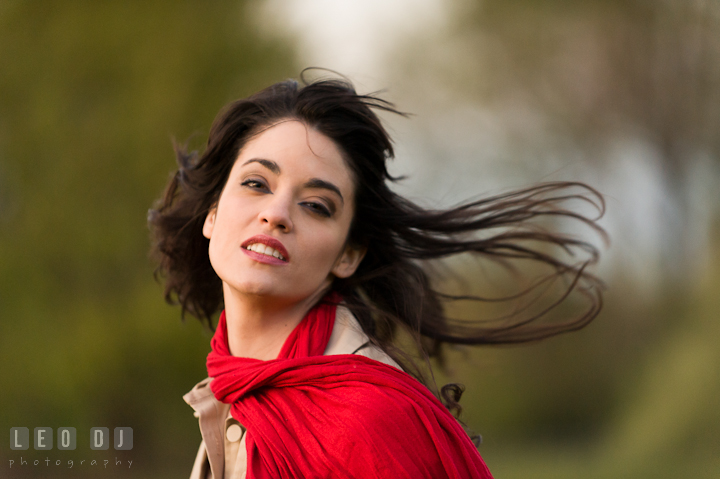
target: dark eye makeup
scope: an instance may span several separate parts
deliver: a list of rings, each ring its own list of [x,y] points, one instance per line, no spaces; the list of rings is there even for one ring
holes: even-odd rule
[[[267,187],[263,181],[256,179],[247,179],[241,183],[242,186],[246,186],[255,189],[262,189],[267,188]]]
[[[331,217],[331,211],[324,204],[316,202],[304,202],[302,204],[308,207],[312,211],[325,217]]]
[[[313,213],[317,214],[324,217],[331,217],[335,209],[333,205],[327,206],[321,202],[308,201],[301,204]],[[256,190],[268,190],[268,186],[260,179],[249,178],[243,181],[240,185]]]

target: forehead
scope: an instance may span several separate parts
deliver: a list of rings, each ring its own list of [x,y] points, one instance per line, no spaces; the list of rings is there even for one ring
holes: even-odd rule
[[[276,162],[281,170],[281,176],[291,176],[303,180],[316,177],[325,180],[332,181],[349,192],[353,189],[352,175],[340,149],[333,140],[313,128],[298,120],[284,120],[263,130],[251,138],[240,151],[235,166],[243,167],[244,163],[251,159],[264,159]],[[258,163],[250,163],[243,168],[259,167]]]

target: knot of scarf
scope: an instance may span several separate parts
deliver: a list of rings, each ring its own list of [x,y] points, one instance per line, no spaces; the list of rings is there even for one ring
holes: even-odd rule
[[[493,478],[478,452],[461,426],[440,402],[418,381],[396,368],[362,356],[349,354],[322,356],[334,327],[336,306],[342,298],[332,293],[311,309],[286,340],[277,359],[266,361],[232,356],[229,351],[224,312],[211,342],[212,348],[207,360],[208,375],[213,378],[210,386],[217,400],[231,405],[231,415],[246,428],[247,479],[294,478],[350,478],[373,477],[412,478]]]

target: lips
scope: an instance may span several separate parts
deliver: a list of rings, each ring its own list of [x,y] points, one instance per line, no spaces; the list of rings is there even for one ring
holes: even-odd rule
[[[247,251],[251,251],[268,257],[269,258],[273,258],[284,263],[289,262],[290,259],[289,254],[283,244],[278,240],[266,235],[257,235],[248,239],[241,244],[242,248]],[[282,256],[279,258],[273,254],[275,252]],[[275,251],[267,251],[268,247]],[[266,246],[263,248],[259,245]]]

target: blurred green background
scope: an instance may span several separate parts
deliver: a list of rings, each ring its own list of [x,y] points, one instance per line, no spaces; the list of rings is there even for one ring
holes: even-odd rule
[[[418,115],[410,120],[387,119],[399,150],[392,171],[412,177],[397,189],[423,204],[436,205],[549,179],[585,180],[608,195],[608,214],[603,221],[613,240],[598,271],[608,285],[605,309],[587,329],[530,346],[452,350],[448,378],[466,383],[464,419],[484,437],[480,451],[496,478],[655,478],[720,476],[720,321],[720,195],[720,10],[716,2],[563,0],[409,1],[260,1],[30,2],[6,0],[0,3],[0,424],[5,436],[0,449],[1,477],[185,477],[189,474],[200,439],[196,418],[181,396],[203,377],[210,338],[192,318],[181,323],[178,310],[162,302],[162,287],[153,280],[146,215],[173,170],[172,138],[202,148],[212,119],[223,105],[313,65],[335,68],[356,81],[360,91],[389,87],[384,97]],[[78,431],[77,451],[10,451],[9,428],[74,426]],[[83,433],[96,426],[134,429],[134,450],[122,453],[90,451]],[[82,460],[112,460],[106,469],[77,465]],[[112,465],[115,458],[134,461],[130,469]],[[18,467],[20,455],[41,465]]]

